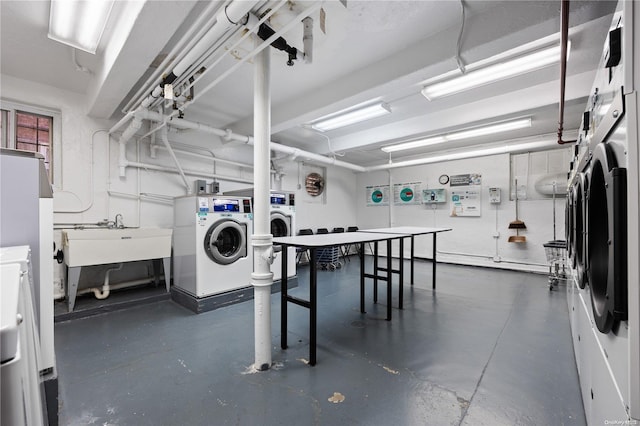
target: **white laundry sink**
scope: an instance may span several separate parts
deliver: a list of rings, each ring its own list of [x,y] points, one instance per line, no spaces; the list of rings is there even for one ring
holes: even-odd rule
[[[172,229],[156,228],[115,228],[113,229],[88,229],[63,231],[63,243],[64,259],[67,266],[73,267],[106,264],[164,258],[169,258],[171,253]]]

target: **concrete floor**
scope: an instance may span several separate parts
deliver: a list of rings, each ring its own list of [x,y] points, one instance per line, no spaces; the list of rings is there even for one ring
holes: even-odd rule
[[[431,292],[431,263],[416,262],[416,286],[405,285],[405,310],[394,309],[392,322],[385,321],[385,291],[381,291],[379,304],[373,306],[369,284],[365,315],[359,313],[358,262],[352,261],[337,271],[319,271],[318,360],[316,367],[308,367],[308,312],[292,304],[289,310],[289,350],[279,349],[279,294],[272,295],[273,367],[269,372],[253,373],[253,302],[248,302],[197,315],[169,300],[56,324],[56,348],[60,388],[60,425],[522,425],[585,425],[585,420],[572,346],[564,287],[550,293],[544,275],[447,265],[438,265],[438,291]],[[299,271],[299,286],[289,293],[308,298],[308,267]]]

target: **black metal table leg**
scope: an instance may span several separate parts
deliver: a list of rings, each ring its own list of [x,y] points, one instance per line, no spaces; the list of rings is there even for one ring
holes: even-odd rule
[[[433,248],[432,263],[433,261],[432,270],[432,287],[435,291],[436,287],[436,250],[437,246],[436,239],[437,233],[433,232]]]
[[[310,319],[309,323],[310,327],[310,354],[309,365],[314,366],[316,363],[316,348],[317,326],[317,278],[316,255],[316,248],[311,248],[310,285]]]
[[[392,240],[388,238],[387,243],[387,266],[388,264],[387,271],[387,316],[386,320],[391,322],[392,316],[392,268],[391,263],[392,255],[391,257],[392,247]]]
[[[364,243],[361,243],[360,246],[359,256],[360,264],[360,309],[361,313],[366,313],[365,308],[365,266],[364,247]]]
[[[281,268],[282,272],[281,279],[281,349],[287,349],[287,315],[288,293],[287,272],[286,274],[287,266],[287,256],[281,256]],[[286,254],[287,246],[283,245],[282,248]]]
[[[411,285],[415,284],[414,283],[414,235],[411,235],[411,242],[410,255],[411,281]]]
[[[374,241],[374,263],[373,270],[374,276],[373,280],[374,286],[373,290],[374,296],[373,301],[374,299],[374,304],[377,303],[378,299],[378,275],[379,271],[378,264],[378,241]]]
[[[399,239],[399,252],[400,250],[399,259],[400,264],[399,267],[399,309],[403,309],[403,292],[404,270],[404,239],[403,237]]]

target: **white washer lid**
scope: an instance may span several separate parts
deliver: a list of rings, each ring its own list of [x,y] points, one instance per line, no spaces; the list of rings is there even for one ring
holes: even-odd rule
[[[19,325],[18,318],[18,309],[21,275],[21,269],[19,264],[8,264],[4,265],[0,265],[0,361],[3,363],[12,359],[16,356],[18,348],[18,329]]]

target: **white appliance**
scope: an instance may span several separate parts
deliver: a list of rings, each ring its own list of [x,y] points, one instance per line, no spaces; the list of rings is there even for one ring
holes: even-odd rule
[[[38,356],[40,351],[40,344],[34,309],[32,272],[30,250],[28,246],[21,246],[0,249],[0,339],[0,382],[1,388],[0,425],[41,425],[47,419],[46,412],[41,399],[42,388]]]
[[[203,195],[179,197],[174,200],[174,228],[173,237],[174,287],[196,298],[203,298],[242,288],[251,286],[251,276],[253,269],[253,253],[250,246],[250,239],[253,217],[250,197],[240,197]]]
[[[638,191],[637,187],[638,151],[637,131],[638,127],[637,96],[632,79],[637,36],[635,25],[640,17],[640,11],[635,3],[620,1],[617,7],[585,112],[570,171],[567,210],[567,237],[572,275],[567,290],[572,335],[587,424],[634,423],[640,416],[640,349],[638,281]]]
[[[278,237],[295,236],[295,193],[286,191],[270,190],[270,227],[271,233],[274,238]],[[271,267],[273,274],[273,281],[279,281],[281,278],[281,257],[280,246],[275,246],[274,260]],[[288,258],[287,273],[287,277],[295,277],[297,272],[296,263],[296,252],[295,247],[290,247],[287,251]],[[224,193],[225,195],[244,196],[253,198],[254,194],[253,188],[249,188],[239,190],[229,191]]]
[[[278,237],[295,236],[295,193],[291,192],[275,191],[272,190],[270,194],[270,221],[271,233],[274,238]],[[296,274],[296,251],[294,246],[287,249],[287,277],[294,277]],[[276,281],[280,280],[282,276],[281,261],[282,251],[277,251],[274,255],[274,261],[271,268],[273,275],[273,280]],[[275,248],[279,250],[280,246]]]

